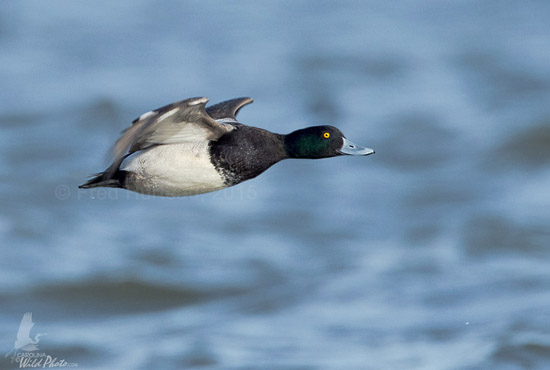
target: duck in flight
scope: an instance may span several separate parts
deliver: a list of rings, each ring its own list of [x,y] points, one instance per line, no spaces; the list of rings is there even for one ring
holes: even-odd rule
[[[183,100],[143,114],[132,122],[115,144],[113,150],[113,163],[103,171],[78,188],[110,187],[121,188],[144,194],[162,196],[186,196],[216,191],[239,183],[257,176],[274,164],[286,158],[320,159],[342,155],[366,156],[375,153],[372,149],[361,147],[348,140],[338,128],[331,126],[313,126],[298,130],[286,135],[273,133],[264,129],[245,125],[236,120],[239,109],[253,102],[251,98],[237,98],[206,107],[209,98],[202,97]]]

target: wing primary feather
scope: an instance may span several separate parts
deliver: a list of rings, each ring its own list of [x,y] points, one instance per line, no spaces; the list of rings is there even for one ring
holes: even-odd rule
[[[253,99],[249,97],[243,97],[224,101],[206,108],[206,111],[209,116],[216,120],[227,119],[231,119],[236,121],[236,117],[240,109],[244,106],[249,104],[253,102]]]

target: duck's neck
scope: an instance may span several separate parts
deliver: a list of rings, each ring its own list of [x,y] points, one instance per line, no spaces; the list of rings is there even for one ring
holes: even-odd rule
[[[316,148],[310,138],[301,134],[298,130],[286,135],[282,135],[283,145],[288,158],[295,158],[308,159],[319,158],[316,154]]]

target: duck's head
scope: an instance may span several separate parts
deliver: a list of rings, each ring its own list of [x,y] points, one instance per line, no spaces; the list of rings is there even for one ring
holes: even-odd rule
[[[359,146],[346,139],[342,132],[338,128],[331,126],[312,126],[292,132],[284,137],[284,142],[285,148],[290,158],[307,158],[312,159],[325,158],[343,155],[353,155],[364,156],[374,154],[374,150]]]

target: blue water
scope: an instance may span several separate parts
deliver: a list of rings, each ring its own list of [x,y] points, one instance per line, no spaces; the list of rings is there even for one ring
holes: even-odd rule
[[[36,353],[58,358],[82,369],[544,369],[550,365],[550,43],[550,2],[464,1],[386,1],[160,2],[134,0],[111,2],[41,1],[3,1],[0,13],[0,369],[18,368],[5,354],[13,348],[23,313],[33,312],[32,336],[42,332]],[[280,162],[258,178],[220,192],[184,198],[157,198],[114,189],[78,190],[76,186],[108,165],[106,153],[121,131],[138,115],[168,103],[193,96],[208,96],[213,103],[238,96],[252,96],[256,102],[240,111],[240,121],[281,133],[314,124],[335,124],[355,143],[376,149],[375,156]]]

